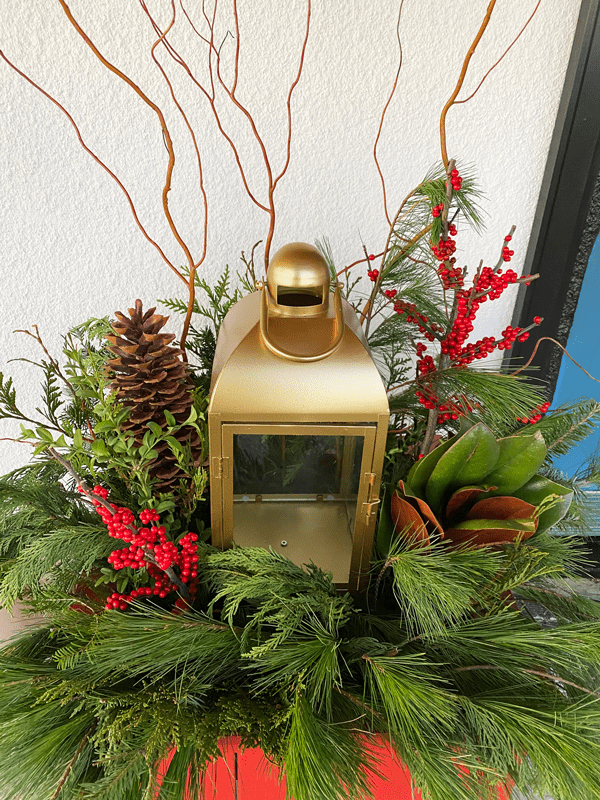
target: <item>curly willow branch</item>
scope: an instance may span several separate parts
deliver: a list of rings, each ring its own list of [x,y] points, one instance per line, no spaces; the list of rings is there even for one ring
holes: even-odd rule
[[[168,258],[157,242],[150,237],[140,220],[130,194],[117,176],[87,145],[83,139],[79,127],[71,115],[62,104],[47,92],[32,79],[22,71],[0,50],[0,58],[13,70],[50,101],[65,115],[71,124],[82,147],[108,174],[117,184],[125,196],[130,207],[135,222],[142,234],[150,244],[154,246],[170,269],[187,285],[187,279],[174,265]]]
[[[534,17],[541,3],[541,0],[538,1],[532,13],[523,26],[517,35],[495,63],[488,69],[475,89],[469,96],[461,100],[456,100],[454,104],[462,104],[467,102],[473,98],[479,90],[484,82],[490,74],[500,63],[519,39]]]
[[[170,54],[169,46],[166,42],[166,36],[172,28],[175,22],[176,14],[175,0],[171,0],[172,18],[166,30],[163,33],[149,11],[144,0],[139,0],[141,6],[159,37],[153,45],[151,49],[152,58],[160,71],[168,87],[172,99],[182,118],[191,138],[196,156],[199,176],[199,186],[203,201],[204,213],[203,238],[202,254],[198,261],[194,262],[190,270],[188,288],[189,296],[180,344],[184,348],[191,321],[195,300],[195,278],[197,269],[204,261],[207,251],[208,227],[208,200],[204,182],[202,163],[197,139],[194,131],[184,110],[176,97],[173,86],[165,70],[158,60],[155,51],[159,44],[163,43]],[[177,56],[171,55],[176,60]]]
[[[575,360],[562,345],[558,341],[551,337],[541,337],[537,341],[531,355],[526,363],[516,371],[510,373],[511,376],[515,376],[527,368],[535,356],[541,342],[547,340],[556,344],[571,361],[591,379],[596,382],[600,383],[600,380],[595,378],[577,362]]]
[[[487,27],[497,0],[490,0],[484,19],[476,36],[464,60],[459,78],[452,94],[442,110],[440,118],[440,139],[442,159],[446,170],[448,169],[448,157],[446,143],[446,117],[448,111],[454,103],[461,89],[468,69],[469,63]]]
[[[383,126],[388,108],[391,103],[396,91],[402,65],[403,55],[402,47],[399,30],[400,22],[404,0],[401,0],[396,29],[396,34],[398,42],[399,54],[399,61],[395,77],[389,97],[382,111],[373,149],[373,156],[382,187],[384,210],[387,222],[390,227],[392,226],[387,203],[387,195],[385,181],[379,162],[377,155],[377,149]]]
[[[65,0],[58,0],[69,22],[95,55],[106,68],[117,76],[133,89],[140,98],[158,117],[169,157],[162,195],[163,212],[174,237],[184,252],[191,278],[183,278],[187,285],[191,296],[194,292],[193,274],[195,265],[190,249],[180,234],[174,221],[169,208],[168,199],[175,162],[175,153],[171,136],[163,112],[154,102],[150,100],[140,87],[129,77],[105,58],[74,17],[68,5]],[[153,49],[161,42],[174,23],[175,17],[173,12],[173,18],[166,32],[162,34]],[[184,329],[181,339],[182,348],[185,355],[185,339],[188,331]]]

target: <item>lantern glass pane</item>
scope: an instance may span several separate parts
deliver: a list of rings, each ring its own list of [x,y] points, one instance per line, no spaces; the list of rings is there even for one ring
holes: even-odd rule
[[[233,539],[238,545],[271,547],[297,564],[313,561],[326,571],[333,571],[335,580],[347,580],[351,555],[358,497],[361,481],[364,437],[360,435],[326,435],[233,434]]]

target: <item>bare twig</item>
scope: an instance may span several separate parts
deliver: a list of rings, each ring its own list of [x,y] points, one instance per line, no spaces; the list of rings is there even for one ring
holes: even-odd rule
[[[71,124],[82,147],[110,176],[117,184],[125,196],[130,207],[135,223],[142,234],[151,245],[157,250],[164,261],[179,278],[187,284],[187,279],[168,258],[158,243],[152,239],[142,224],[139,218],[131,196],[121,181],[116,175],[87,145],[83,139],[79,128],[72,116],[60,102],[53,97],[9,60],[2,50],[0,50],[0,57],[18,74],[62,111]]]
[[[399,30],[403,4],[404,0],[401,0],[399,10],[396,30],[399,52],[399,61],[395,77],[389,97],[382,111],[373,149],[373,156],[378,174],[381,182],[383,197],[384,210],[388,225],[392,226],[388,210],[385,180],[379,162],[377,155],[377,147],[381,135],[386,114],[397,88],[403,57],[402,47]]]
[[[447,152],[446,141],[446,118],[448,111],[455,102],[458,95],[462,87],[471,58],[475,51],[479,42],[483,35],[491,17],[496,1],[497,0],[490,0],[484,19],[472,44],[464,59],[460,75],[454,90],[442,110],[440,118],[440,139],[442,159],[445,167],[448,168],[449,161]]]
[[[523,26],[517,35],[495,63],[487,71],[473,92],[469,96],[462,100],[456,100],[454,104],[462,104],[467,102],[473,98],[489,75],[500,63],[519,39],[535,15],[541,3],[541,0],[538,1],[532,13]]]
[[[32,329],[36,332],[34,333],[26,329],[17,329],[12,332],[15,333],[21,333],[32,337],[39,345],[42,349],[56,373],[67,387],[72,395],[76,396],[75,390],[71,383],[66,377],[60,368],[60,364],[58,362],[50,353],[46,347],[41,337],[37,324],[33,324]]]
[[[51,798],[51,800],[57,800],[65,783],[69,776],[77,760],[83,751],[96,727],[97,723],[95,721],[83,738],[73,757],[67,766],[58,784],[56,789]]]
[[[567,685],[594,696],[600,699],[600,693],[589,689],[559,676],[544,671],[529,669],[523,669],[522,672],[534,675],[548,679],[556,683]],[[481,664],[479,665],[471,665],[455,668],[453,672],[464,672],[474,670],[504,670],[508,668],[497,665]]]
[[[600,380],[594,377],[578,363],[558,341],[551,337],[544,336],[539,339],[538,340],[531,355],[527,362],[517,370],[509,374],[515,376],[527,368],[535,356],[540,343],[546,340],[550,341],[557,345],[569,359],[591,379],[596,382],[600,383]]]

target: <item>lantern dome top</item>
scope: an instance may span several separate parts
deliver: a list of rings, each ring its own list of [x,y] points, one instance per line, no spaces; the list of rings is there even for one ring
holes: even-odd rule
[[[317,248],[307,243],[296,242],[285,245],[276,252],[269,264],[267,276],[267,285],[272,302],[284,306],[323,306],[328,300],[331,277],[326,260]]]

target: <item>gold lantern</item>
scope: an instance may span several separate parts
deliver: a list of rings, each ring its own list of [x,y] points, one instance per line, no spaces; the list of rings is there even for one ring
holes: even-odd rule
[[[371,556],[389,414],[387,396],[354,309],[341,296],[339,283],[331,297],[329,268],[320,252],[309,244],[293,243],[281,248],[270,262],[266,284],[257,283],[258,291],[244,297],[230,309],[221,326],[215,354],[208,416],[210,448],[212,543],[222,549],[233,545],[270,547],[299,565],[311,562],[331,573],[338,588],[355,591],[363,587]]]

